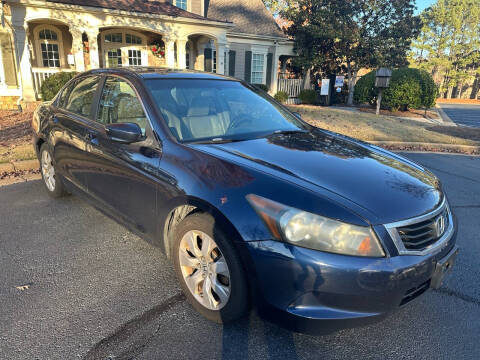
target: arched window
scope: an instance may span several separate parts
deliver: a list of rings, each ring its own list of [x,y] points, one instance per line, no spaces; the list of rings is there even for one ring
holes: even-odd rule
[[[58,68],[62,67],[64,63],[62,36],[61,30],[51,25],[43,25],[37,27],[35,33],[35,38],[37,59],[37,64],[39,67]]]
[[[144,66],[148,65],[148,58],[146,46],[146,38],[142,34],[129,30],[124,30],[115,29],[102,32],[101,38],[104,57],[104,66],[107,67],[134,66]]]

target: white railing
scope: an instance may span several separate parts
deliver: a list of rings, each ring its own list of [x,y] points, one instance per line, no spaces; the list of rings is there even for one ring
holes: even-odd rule
[[[299,102],[298,96],[302,89],[303,83],[303,79],[278,79],[278,86],[277,91],[282,91],[286,92],[289,96],[289,97],[286,103],[289,104],[299,104],[300,100]]]
[[[61,72],[70,72],[74,71],[74,70],[66,68],[48,68],[36,67],[32,67],[32,71],[34,86],[35,94],[37,99],[41,99],[41,94],[40,90],[41,86],[45,80],[53,74]]]

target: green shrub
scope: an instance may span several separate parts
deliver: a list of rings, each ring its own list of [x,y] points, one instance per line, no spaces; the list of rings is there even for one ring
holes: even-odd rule
[[[375,71],[371,71],[360,78],[357,82],[355,86],[354,93],[354,102],[358,104],[363,104],[368,103],[372,105],[375,103],[378,93],[377,89],[375,87]]]
[[[254,84],[252,85],[259,89],[263,91],[267,92],[269,91],[269,87],[267,85],[263,84]]]
[[[282,91],[278,91],[274,96],[274,97],[277,101],[281,103],[285,103],[288,100],[289,96],[286,92]]]
[[[382,108],[386,109],[406,111],[410,108],[418,109],[419,108],[430,108],[435,105],[435,101],[438,94],[438,89],[429,73],[423,70],[411,68],[402,68],[393,71],[389,88],[384,90],[382,98]],[[377,102],[378,90],[375,86],[375,70],[360,78],[355,87],[354,98],[355,103],[368,103],[373,105]]]
[[[74,72],[61,72],[54,74],[49,77],[45,79],[41,86],[40,91],[43,100],[46,101],[52,100],[60,90],[69,80],[73,78],[77,74]]]
[[[318,95],[316,91],[314,90],[303,90],[299,93],[298,97],[302,104],[317,104],[318,102]]]

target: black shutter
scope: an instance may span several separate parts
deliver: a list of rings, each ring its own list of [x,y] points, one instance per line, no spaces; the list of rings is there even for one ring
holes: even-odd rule
[[[251,69],[252,55],[252,51],[246,51],[245,54],[245,69],[244,80],[250,83],[251,81]]]
[[[212,54],[213,54],[212,49],[208,48],[205,48],[204,53],[204,71],[208,72],[212,72],[213,71],[213,67]]]
[[[271,89],[272,73],[273,54],[274,53],[268,53],[267,58],[266,78],[266,85],[267,85],[269,89]]]
[[[229,71],[228,75],[234,77],[235,75],[235,68],[236,52],[231,50],[229,52]]]

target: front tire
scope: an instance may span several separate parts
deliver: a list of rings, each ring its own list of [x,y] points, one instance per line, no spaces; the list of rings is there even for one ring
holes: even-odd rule
[[[43,143],[40,149],[40,168],[44,185],[49,195],[54,198],[58,198],[67,195],[63,184],[60,178],[56,175],[55,168],[53,162],[53,157],[49,148],[47,144]]]
[[[223,232],[216,224],[213,217],[205,213],[195,213],[186,217],[178,226],[176,230],[172,256],[177,277],[188,300],[194,308],[206,318],[217,323],[227,323],[238,319],[244,316],[248,309],[248,289],[244,270],[235,249]]]

